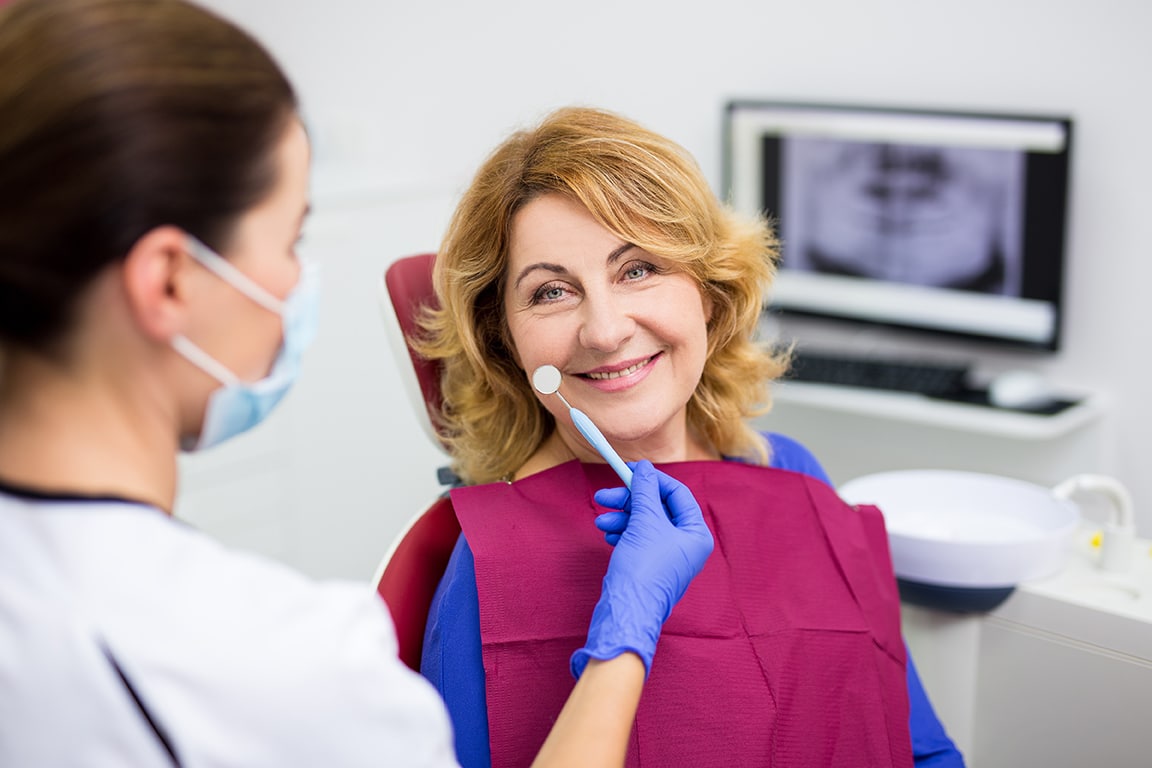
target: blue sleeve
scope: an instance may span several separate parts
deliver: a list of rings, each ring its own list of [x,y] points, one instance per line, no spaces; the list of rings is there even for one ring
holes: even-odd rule
[[[907,655],[906,670],[910,709],[910,728],[915,766],[919,768],[964,768],[963,757],[943,728],[936,715],[919,679],[910,651]]]
[[[462,768],[490,768],[491,761],[489,745],[485,682],[482,654],[478,597],[474,557],[463,535],[458,540],[431,604],[425,634],[420,671],[436,688],[445,702],[454,730],[457,758]]]
[[[820,480],[831,486],[832,482],[819,462],[811,452],[796,440],[777,433],[765,433],[771,452],[770,467],[787,470],[805,474]]]
[[[964,768],[963,758],[940,723],[922,686],[910,653],[908,652],[906,670],[910,709],[909,723],[916,768]],[[832,485],[831,480],[813,454],[801,444],[791,438],[775,433],[764,433],[772,452],[770,465],[775,468],[793,471],[809,475]]]

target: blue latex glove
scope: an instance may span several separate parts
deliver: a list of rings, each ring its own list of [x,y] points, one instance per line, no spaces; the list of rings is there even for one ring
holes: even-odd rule
[[[606,542],[613,546],[618,543],[627,525],[629,517],[628,511],[607,512],[598,516],[595,521],[595,526],[604,532]],[[629,501],[628,488],[613,488],[598,491],[595,498],[603,506],[623,506]],[[619,505],[608,502],[616,501],[619,496]]]
[[[649,671],[662,626],[696,574],[700,571],[713,548],[713,538],[704,521],[698,504],[686,486],[653,467],[649,460],[631,464],[634,472],[631,493],[624,488],[607,489],[596,492],[596,501],[603,506],[624,510],[601,515],[617,542],[603,581],[601,597],[594,610],[585,647],[576,651],[571,658],[571,671],[578,678],[591,658],[608,660],[628,651],[638,653]]]

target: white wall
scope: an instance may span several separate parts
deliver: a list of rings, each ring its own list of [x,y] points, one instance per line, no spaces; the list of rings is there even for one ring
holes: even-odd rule
[[[1037,365],[1066,386],[1105,392],[1118,416],[1102,463],[1132,489],[1143,535],[1152,534],[1152,474],[1144,433],[1152,424],[1152,408],[1144,390],[1152,315],[1144,295],[1150,281],[1147,180],[1152,178],[1152,101],[1140,87],[1152,66],[1152,6],[1132,0],[976,0],[948,4],[893,0],[809,0],[805,2],[590,0],[577,4],[496,0],[480,3],[279,2],[275,0],[212,0],[209,4],[254,31],[279,56],[299,86],[316,146],[315,208],[306,248],[325,263],[324,324],[300,386],[268,425],[214,455],[189,459],[182,511],[187,518],[227,538],[286,558],[314,574],[366,577],[402,522],[437,492],[433,472],[440,459],[418,428],[391,362],[374,304],[377,276],[397,256],[435,248],[455,198],[485,154],[510,130],[561,104],[586,103],[617,109],[680,141],[697,156],[709,178],[719,184],[721,107],[726,98],[736,96],[1073,114],[1076,121],[1065,351],[1048,361],[975,350],[984,366]]]

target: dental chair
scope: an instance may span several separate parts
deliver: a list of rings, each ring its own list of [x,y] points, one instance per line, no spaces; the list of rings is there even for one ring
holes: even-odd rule
[[[449,498],[446,493],[412,517],[388,549],[373,579],[376,590],[389,606],[396,629],[400,659],[413,670],[419,670],[425,628],[431,602],[461,531]],[[380,282],[379,295],[380,309],[398,371],[414,407],[428,416],[420,420],[430,438],[443,450],[443,442],[434,425],[440,402],[440,364],[421,357],[409,345],[407,339],[418,332],[417,319],[421,305],[436,305],[432,282],[432,267],[435,255],[430,253],[401,258],[388,267]],[[439,472],[441,483],[450,485],[454,479],[444,466]]]

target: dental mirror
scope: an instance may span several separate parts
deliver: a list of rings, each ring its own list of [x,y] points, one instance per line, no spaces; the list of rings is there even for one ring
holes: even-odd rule
[[[544,365],[537,368],[533,374],[532,379],[533,386],[540,394],[547,395],[553,394],[558,392],[561,382],[561,373],[555,366],[549,365]]]
[[[533,386],[542,395],[555,394],[569,410],[573,423],[589,443],[616,472],[627,487],[631,490],[632,471],[622,459],[587,415],[570,404],[559,391],[562,378],[560,371],[553,365],[544,365],[537,368],[532,375]]]

